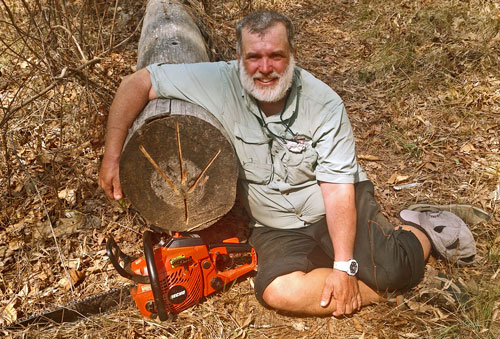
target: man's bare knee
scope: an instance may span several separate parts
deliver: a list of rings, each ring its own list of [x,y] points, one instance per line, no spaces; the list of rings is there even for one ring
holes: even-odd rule
[[[275,278],[266,288],[264,291],[263,296],[264,301],[271,307],[277,309],[283,310],[287,310],[292,309],[294,305],[294,301],[297,300],[297,293],[301,293],[295,289],[300,285],[300,281],[304,274],[303,272],[292,272],[292,273]]]

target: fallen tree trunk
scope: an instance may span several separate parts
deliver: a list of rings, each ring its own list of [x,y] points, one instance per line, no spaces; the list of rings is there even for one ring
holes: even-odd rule
[[[124,146],[120,162],[120,179],[123,191],[132,204],[149,223],[164,231],[197,231],[206,228],[214,223],[228,212],[234,204],[236,192],[237,168],[236,158],[232,147],[221,124],[208,112],[200,107],[180,100],[159,99],[149,102],[131,127]],[[191,63],[208,61],[206,49],[201,33],[184,7],[177,0],[149,0],[139,43],[137,69],[159,62],[170,63]]]

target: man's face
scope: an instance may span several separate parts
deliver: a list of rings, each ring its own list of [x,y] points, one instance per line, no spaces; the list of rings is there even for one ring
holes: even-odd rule
[[[253,34],[245,29],[242,32],[241,53],[238,57],[240,65],[240,77],[243,87],[254,97],[259,101],[268,102],[275,102],[284,98],[292,83],[295,64],[293,55],[288,44],[287,39],[285,26],[281,24],[276,24],[268,29],[263,35]]]

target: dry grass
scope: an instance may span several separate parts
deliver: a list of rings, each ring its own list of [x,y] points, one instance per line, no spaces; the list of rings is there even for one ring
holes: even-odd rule
[[[291,16],[298,30],[299,64],[327,83],[344,98],[354,128],[360,159],[377,159],[381,161],[360,160],[376,187],[376,194],[387,215],[393,219],[398,210],[414,202],[452,203],[463,202],[480,206],[492,215],[492,221],[471,227],[482,261],[473,267],[457,268],[435,260],[428,262],[428,274],[440,270],[462,281],[472,296],[469,306],[449,303],[427,280],[405,296],[408,308],[396,308],[392,302],[371,306],[346,319],[287,316],[261,307],[254,298],[250,278],[180,314],[176,321],[163,323],[142,319],[134,308],[72,324],[7,333],[13,337],[80,337],[249,338],[310,337],[496,338],[500,336],[498,313],[500,309],[500,213],[494,190],[500,190],[500,9],[497,1],[426,0],[422,1],[339,0],[256,0],[190,1],[197,20],[209,37],[213,61],[234,58],[233,26],[243,15],[255,9],[272,8]],[[103,143],[103,126],[112,96],[122,76],[131,72],[136,62],[137,31],[144,3],[132,0],[71,2],[2,0],[0,4],[0,91],[2,140],[1,144],[0,181],[0,315],[11,309],[19,317],[123,284],[104,256],[104,239],[111,233],[126,253],[140,254],[141,218],[130,207],[109,202],[97,187],[97,171]],[[64,280],[68,271],[84,273],[86,277],[71,292]],[[423,185],[398,191],[392,188],[395,175],[407,178],[398,184],[418,182]],[[233,214],[215,228],[223,231],[243,217]],[[50,232],[50,224],[58,231],[57,246]],[[74,199],[62,192],[74,192]],[[59,77],[66,66],[64,77]]]

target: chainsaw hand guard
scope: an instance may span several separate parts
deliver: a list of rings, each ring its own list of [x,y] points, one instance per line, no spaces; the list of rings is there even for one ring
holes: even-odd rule
[[[131,269],[131,263],[135,260],[121,251],[117,244],[111,235],[106,242],[106,251],[111,263],[120,275],[137,283],[149,284],[150,282],[149,277],[147,276],[135,274]],[[119,262],[118,258],[123,261],[123,267]]]

